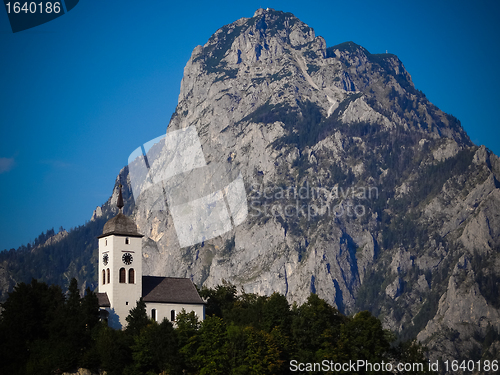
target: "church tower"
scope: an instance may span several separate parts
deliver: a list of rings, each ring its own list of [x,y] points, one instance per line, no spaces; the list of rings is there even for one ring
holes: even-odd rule
[[[120,212],[103,226],[103,234],[99,236],[99,273],[98,294],[100,305],[105,308],[109,326],[117,329],[124,328],[127,324],[125,320],[130,310],[136,306],[136,302],[142,297],[142,235],[138,233],[136,224],[121,212],[124,206],[122,192],[120,184],[117,206]]]

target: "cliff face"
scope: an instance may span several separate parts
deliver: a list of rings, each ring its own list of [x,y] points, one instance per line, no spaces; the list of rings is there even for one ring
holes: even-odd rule
[[[223,176],[242,174],[249,215],[226,233],[194,245],[181,247],[170,207],[158,201],[158,190],[145,189],[132,200],[133,180],[129,173],[135,161],[121,171],[111,200],[94,212],[93,220],[112,216],[119,183],[123,184],[126,204],[144,237],[144,274],[189,277],[198,285],[213,286],[226,279],[250,292],[265,294],[279,292],[302,304],[312,291],[348,314],[367,308],[382,318],[385,326],[408,338],[416,336],[430,347],[433,357],[476,358],[498,350],[500,265],[500,159],[484,148],[473,145],[457,119],[438,110],[413,84],[401,61],[393,54],[374,55],[352,41],[328,48],[323,38],[315,36],[314,30],[289,13],[259,9],[252,18],[243,18],[218,30],[205,45],[196,47],[185,68],[178,105],[168,127],[167,136],[183,129],[195,129],[207,168]],[[150,173],[160,175],[171,160],[161,142],[148,150]],[[212,188],[214,178],[182,174],[174,178],[179,187],[194,182],[199,190]]]
[[[180,247],[172,217],[167,207],[152,211],[157,196],[147,192],[136,198],[134,216],[145,238],[147,273],[191,277],[195,283],[213,286],[226,279],[250,292],[269,294],[276,291],[301,304],[312,291],[347,313],[369,308],[384,319],[385,326],[407,338],[417,336],[432,349],[434,357],[445,354],[455,358],[484,354],[494,350],[500,324],[498,307],[500,222],[499,159],[483,147],[473,146],[457,119],[440,111],[415,88],[400,59],[390,54],[374,55],[351,41],[328,49],[322,37],[316,37],[312,29],[289,13],[259,9],[252,18],[243,18],[218,30],[205,45],[196,47],[185,68],[178,105],[168,127],[167,134],[195,126],[207,164],[240,171],[245,184],[248,208],[247,219],[227,233],[194,246]],[[156,152],[151,172],[163,169],[169,156]],[[488,335],[495,338],[485,348],[481,342]],[[131,179],[125,172],[120,177],[123,183]]]

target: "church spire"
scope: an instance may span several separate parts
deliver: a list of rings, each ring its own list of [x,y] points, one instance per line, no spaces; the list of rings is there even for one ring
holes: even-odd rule
[[[120,183],[119,188],[119,193],[117,201],[117,204],[116,204],[119,209],[119,212],[122,213],[122,208],[123,210],[124,205],[122,193],[122,186]]]

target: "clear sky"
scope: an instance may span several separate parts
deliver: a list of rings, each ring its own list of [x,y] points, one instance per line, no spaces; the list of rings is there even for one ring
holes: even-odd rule
[[[43,25],[13,34],[5,10],[0,9],[0,189],[2,201],[0,212],[0,250],[14,248],[33,240],[43,231],[62,226],[67,229],[83,224],[90,219],[94,209],[106,201],[111,194],[115,179],[131,152],[143,143],[164,133],[176,105],[184,66],[196,45],[203,45],[217,29],[242,17],[251,17],[256,9],[269,7],[293,13],[325,38],[328,47],[351,40],[374,53],[394,53],[403,61],[415,84],[438,107],[458,118],[472,140],[500,154],[499,88],[500,34],[500,3],[496,0],[456,1],[384,1],[380,0],[334,1],[179,1],[81,0],[77,6],[65,15]]]

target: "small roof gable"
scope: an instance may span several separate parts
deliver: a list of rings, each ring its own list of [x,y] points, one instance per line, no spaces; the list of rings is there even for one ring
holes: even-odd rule
[[[99,307],[111,307],[109,299],[106,292],[102,293],[96,293],[98,300]]]
[[[191,280],[187,278],[157,277],[156,276],[142,276],[142,294],[144,302],[176,303],[197,304],[204,304],[204,302],[199,295],[195,286]]]

